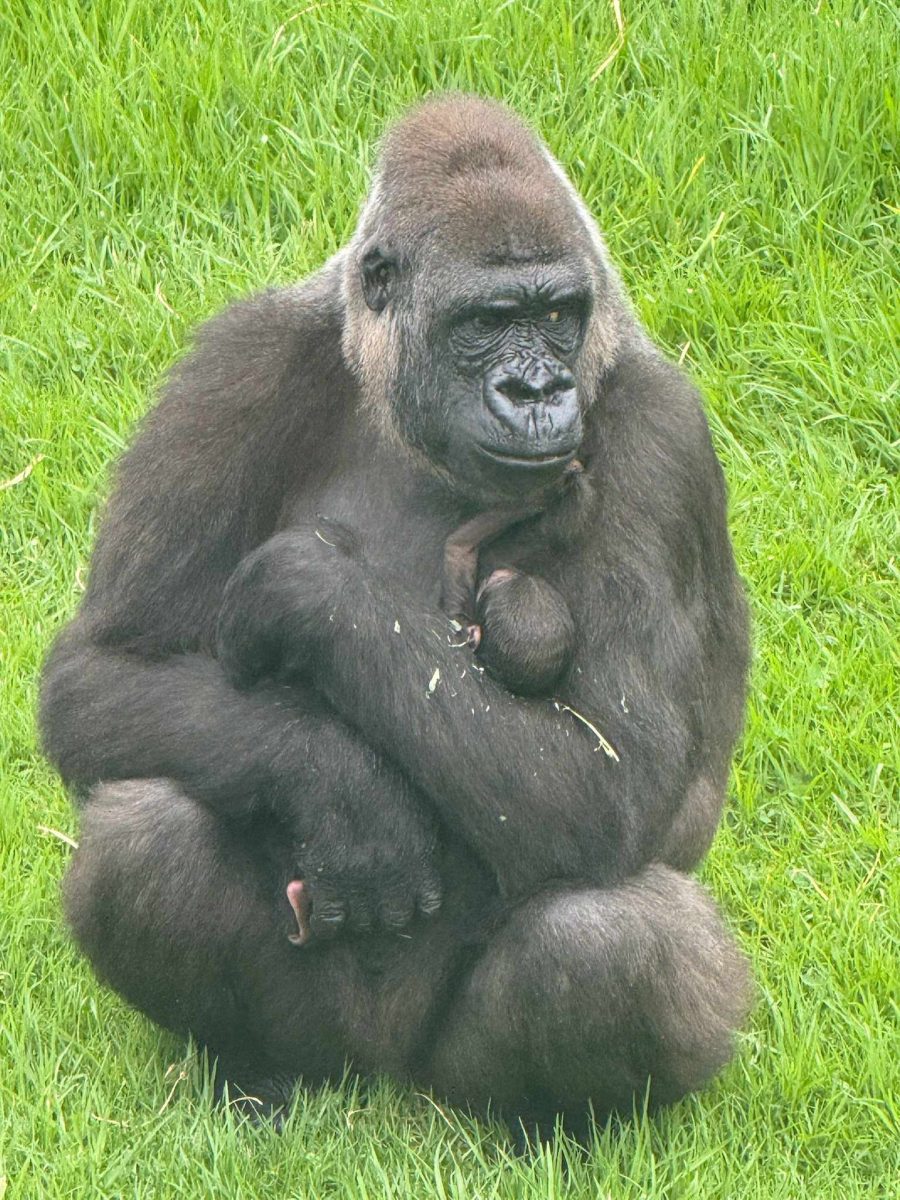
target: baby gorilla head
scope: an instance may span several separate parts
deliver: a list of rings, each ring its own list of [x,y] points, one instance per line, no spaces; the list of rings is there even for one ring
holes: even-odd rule
[[[544,579],[508,568],[493,571],[482,583],[477,593],[475,617],[481,635],[477,639],[478,656],[488,670],[516,694],[534,696],[550,694],[570,665],[575,643],[575,627],[569,608],[560,594]]]
[[[491,674],[514,693],[524,696],[550,695],[570,665],[574,653],[575,635],[574,622],[565,599],[545,580],[509,567],[495,568],[476,588],[480,549],[516,525],[535,516],[539,510],[532,508],[485,510],[452,532],[445,542],[441,590],[441,608],[466,631],[468,643]],[[582,465],[574,463],[568,479],[577,481]]]

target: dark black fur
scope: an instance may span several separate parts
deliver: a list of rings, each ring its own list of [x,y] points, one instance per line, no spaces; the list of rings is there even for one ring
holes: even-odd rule
[[[45,669],[41,716],[45,750],[83,802],[81,839],[64,887],[69,922],[100,976],[161,1025],[194,1035],[220,1057],[236,1089],[256,1090],[285,1072],[314,1082],[354,1068],[411,1078],[458,1102],[520,1114],[628,1108],[652,1080],[652,1098],[664,1103],[701,1084],[726,1061],[746,1004],[746,966],[706,894],[684,874],[702,858],[718,821],[733,743],[741,725],[747,654],[746,616],[726,530],[724,487],[697,393],[636,325],[592,222],[544,149],[517,120],[496,105],[457,96],[419,107],[388,136],[376,184],[353,242],[309,282],[237,304],[205,327],[120,466],[80,612],[56,643]],[[517,698],[479,669],[438,608],[443,546],[449,534],[484,508],[516,502],[542,512],[501,535],[482,555],[484,576],[500,564],[551,580],[575,620],[575,657],[553,700]],[[293,947],[285,884],[297,876],[309,883],[314,931],[307,948]],[[576,488],[560,487],[560,472],[576,453],[585,470]],[[497,280],[514,312],[483,310]],[[616,750],[611,758],[572,709],[591,723]],[[524,455],[556,456],[534,469]]]

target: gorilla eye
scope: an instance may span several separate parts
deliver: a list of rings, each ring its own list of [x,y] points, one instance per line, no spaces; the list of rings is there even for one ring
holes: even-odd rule
[[[544,312],[540,319],[540,323],[549,342],[560,351],[571,352],[576,348],[581,339],[582,331],[582,315],[580,310],[575,304],[563,304],[558,308]]]

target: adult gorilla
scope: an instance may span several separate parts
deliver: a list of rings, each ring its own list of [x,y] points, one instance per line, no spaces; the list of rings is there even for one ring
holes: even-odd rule
[[[284,1079],[324,1080],[353,1068],[410,1078],[455,1101],[521,1115],[627,1108],[646,1091],[664,1103],[703,1083],[727,1058],[746,1005],[746,967],[707,896],[687,877],[714,835],[743,702],[747,651],[746,616],[726,530],[723,482],[696,392],[653,347],[630,311],[596,228],[554,159],[519,121],[495,103],[454,96],[419,106],[389,133],[354,240],[309,281],[234,306],[205,327],[120,466],[80,613],[58,640],[46,667],[41,714],[46,751],[83,802],[81,842],[64,887],[71,928],[102,979],[163,1026],[192,1033],[220,1059],[220,1077],[271,1106],[284,1097]],[[480,511],[528,513],[481,549],[480,576],[505,566],[550,578],[575,619],[574,661],[552,700],[519,698],[482,670],[438,609],[445,540]]]

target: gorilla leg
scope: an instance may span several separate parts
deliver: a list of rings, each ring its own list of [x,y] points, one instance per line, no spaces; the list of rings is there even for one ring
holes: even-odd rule
[[[378,1071],[403,1077],[430,1028],[467,951],[454,931],[468,922],[459,905],[477,904],[485,881],[465,862],[451,872],[458,886],[441,913],[402,936],[372,932],[299,949],[289,941],[296,924],[284,891],[294,866],[276,828],[234,829],[165,780],[135,780],[101,785],[92,791],[82,813],[80,842],[64,884],[65,907],[72,931],[100,978],[159,1024],[180,1034],[192,1033],[219,1060],[218,1081],[277,1106],[286,1098],[285,1081],[300,1075],[310,1084],[341,1077],[348,1062],[364,1073]]]
[[[240,913],[241,923],[250,922],[259,902],[237,862],[220,824],[164,780],[134,780],[98,786],[91,793],[81,815],[80,843],[63,884],[65,910],[75,937],[101,977],[159,1023],[180,1033],[189,1030],[214,1043],[227,1039],[235,1018],[235,1001],[222,963],[237,930],[225,913]]]
[[[654,864],[629,881],[607,888],[546,892],[525,902],[492,940],[452,1008],[433,1052],[429,1081],[437,1092],[482,1111],[491,1103],[500,1114],[540,1120],[557,1112],[579,1115],[590,1101],[598,1117],[616,1111],[630,1112],[635,1099],[640,1105],[649,1082],[652,1103],[669,1103],[708,1080],[732,1055],[732,1033],[747,1012],[749,987],[745,961],[723,926],[714,905],[697,884],[664,866]]]
[[[80,843],[64,883],[65,908],[74,936],[103,980],[162,1026],[179,1033],[191,1033],[219,1059],[218,1082],[230,1081],[233,1091],[262,1093],[266,1102],[285,1099],[285,1067],[291,1077],[304,1068],[313,1077],[341,1076],[345,1052],[326,1031],[334,1026],[333,1005],[327,1010],[319,989],[303,988],[304,957],[286,940],[293,921],[283,893],[290,867],[282,871],[259,850],[255,859],[247,847],[262,844],[258,835],[239,834],[165,780],[132,780],[95,787],[82,811]],[[305,1020],[308,1033],[293,1061],[273,1054],[268,1026],[278,1032],[294,1026],[299,1016]]]
[[[483,945],[460,936],[460,930],[490,904],[482,875],[459,853],[445,863],[448,899],[443,912],[408,936],[346,935],[316,949],[296,949],[288,940],[295,923],[284,891],[292,865],[277,863],[277,845],[267,856],[263,836],[239,835],[166,781],[141,780],[103,785],[93,791],[83,813],[81,841],[65,883],[66,910],[75,935],[101,978],[161,1025],[181,1033],[191,1032],[219,1058],[221,1077],[274,1105],[286,1098],[282,1078],[302,1075],[308,1083],[339,1077],[348,1062],[364,1073],[413,1074],[456,1102],[539,1119],[558,1111],[577,1116],[591,1100],[598,1115],[640,1102],[650,1079],[653,1102],[669,1102],[704,1083],[731,1055],[731,1034],[747,1010],[747,976],[744,962],[702,888],[669,868],[656,864],[620,886],[544,892],[522,903]]]

